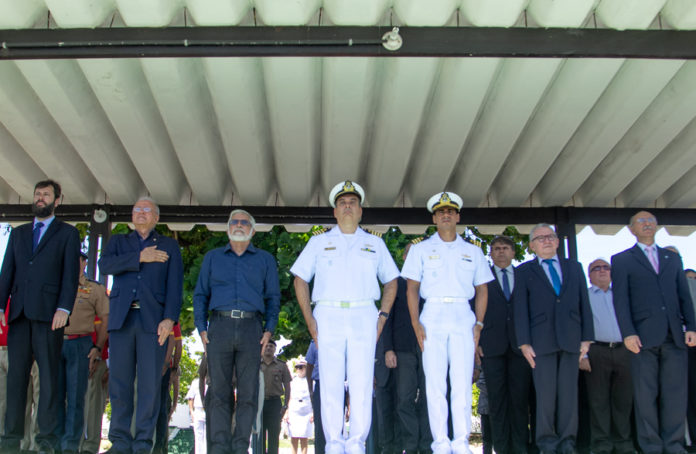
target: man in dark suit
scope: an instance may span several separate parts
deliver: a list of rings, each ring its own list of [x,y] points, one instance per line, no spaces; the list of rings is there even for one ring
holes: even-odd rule
[[[550,224],[537,224],[530,233],[530,249],[536,254],[535,258],[521,265],[518,269],[513,294],[515,327],[518,345],[533,370],[533,378],[536,390],[536,443],[542,453],[572,454],[576,452],[575,441],[578,425],[578,370],[580,357],[586,354],[594,334],[592,315],[589,302],[585,275],[579,263],[559,257],[556,252],[560,241]]]
[[[635,246],[612,257],[613,294],[615,311],[625,347],[633,353],[631,361],[638,442],[644,454],[671,454],[684,452],[685,423],[687,400],[687,347],[696,345],[696,322],[690,294],[680,256],[673,252],[656,246],[654,241],[657,228],[657,220],[650,212],[640,211],[631,218],[629,228],[638,241]]]
[[[492,428],[494,449],[497,454],[519,454],[527,452],[529,437],[529,400],[532,387],[532,370],[517,346],[513,318],[513,291],[517,277],[517,270],[511,265],[515,254],[515,245],[509,237],[498,236],[491,242],[491,255],[494,265],[492,269],[496,279],[488,283],[488,306],[481,335],[479,350],[489,397],[489,412]]]
[[[30,372],[34,358],[38,364],[40,377],[40,389],[38,409],[39,434],[35,438],[40,451],[51,453],[59,446],[55,434],[59,402],[58,395],[58,374],[63,338],[63,330],[75,300],[80,269],[80,238],[75,228],[55,218],[54,210],[60,204],[61,186],[52,180],[37,182],[35,187],[32,208],[35,218],[33,223],[22,225],[11,232],[0,274],[0,327],[5,328],[4,311],[7,305],[8,298],[12,298],[8,321],[10,328],[8,339],[9,366],[7,384],[7,412],[2,446],[7,452],[17,451],[24,432],[25,419],[24,414]]]
[[[151,453],[153,435],[160,407],[161,374],[167,349],[166,343],[174,324],[178,320],[182,302],[183,267],[179,246],[174,239],[158,234],[154,229],[159,219],[159,209],[152,199],[145,197],[138,200],[133,207],[132,216],[135,231],[124,235],[115,235],[109,242],[99,262],[101,273],[113,275],[108,326],[110,341],[110,381],[109,388],[112,413],[109,437],[112,443],[111,453]],[[135,437],[130,431],[134,403],[134,381],[137,373],[138,382]]]
[[[386,366],[392,369],[396,384],[397,412],[402,428],[402,444],[407,454],[428,453],[432,442],[432,436],[428,420],[427,403],[425,393],[425,376],[423,371],[422,354],[412,326],[407,299],[407,281],[400,277],[397,282],[397,293],[390,316],[387,320],[380,341],[383,340],[385,353],[384,357]],[[403,258],[405,260],[412,243],[408,243],[405,249]],[[420,298],[419,307],[420,312],[425,301]]]

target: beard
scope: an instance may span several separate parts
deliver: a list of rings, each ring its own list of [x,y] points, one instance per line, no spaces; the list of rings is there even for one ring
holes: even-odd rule
[[[235,242],[244,242],[249,241],[252,237],[252,232],[246,235],[237,233],[235,234],[228,232],[228,237],[230,241]]]
[[[39,218],[44,218],[48,217],[52,215],[55,207],[55,201],[42,207],[37,206],[35,202],[32,205],[32,211],[35,216]]]

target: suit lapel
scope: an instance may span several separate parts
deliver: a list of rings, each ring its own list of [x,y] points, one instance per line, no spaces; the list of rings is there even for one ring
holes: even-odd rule
[[[139,235],[137,231],[133,231],[128,237],[129,241],[130,244],[135,251],[139,251],[140,249],[140,244]]]
[[[652,272],[655,273],[655,271],[652,265],[649,261],[647,257],[640,247],[636,244],[630,251],[638,262]],[[660,269],[662,266],[660,264]]]
[[[26,227],[22,233],[22,242],[27,251],[29,256],[33,256],[33,222],[25,225]]]
[[[493,288],[505,299],[505,296],[502,288],[499,281],[497,273],[495,267],[491,267],[491,270],[493,274],[494,278]]]
[[[532,269],[545,284],[550,291],[555,295],[555,291],[552,284],[547,276],[545,271],[539,263],[538,259],[536,256],[533,260]]]
[[[657,255],[658,259],[658,264],[659,274],[662,274],[665,270],[666,268],[669,264],[669,255],[665,253],[665,251],[661,248],[656,246]]]
[[[39,242],[36,249],[32,255],[36,255],[42,250],[53,235],[59,230],[61,221],[54,219],[50,224],[47,229],[44,233]],[[33,227],[30,236],[32,245],[33,250]]]

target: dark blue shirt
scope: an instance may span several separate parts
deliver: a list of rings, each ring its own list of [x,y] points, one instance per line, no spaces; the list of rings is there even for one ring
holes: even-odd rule
[[[208,329],[208,311],[213,310],[221,311],[240,310],[261,313],[265,319],[265,330],[273,332],[277,324],[280,304],[280,293],[276,260],[271,254],[250,244],[244,253],[239,257],[233,250],[228,242],[226,246],[212,250],[206,254],[203,261],[194,293],[193,302],[195,324],[200,333]]]

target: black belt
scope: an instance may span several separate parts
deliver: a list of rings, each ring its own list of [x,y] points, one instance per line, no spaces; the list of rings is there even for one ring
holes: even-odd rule
[[[224,319],[228,318],[237,319],[251,319],[259,317],[259,312],[254,311],[254,312],[238,310],[224,311],[218,311],[214,310],[212,313],[212,318],[220,318]]]
[[[611,349],[618,348],[622,346],[623,346],[623,342],[605,342],[595,341],[594,344],[597,345],[610,348]]]

